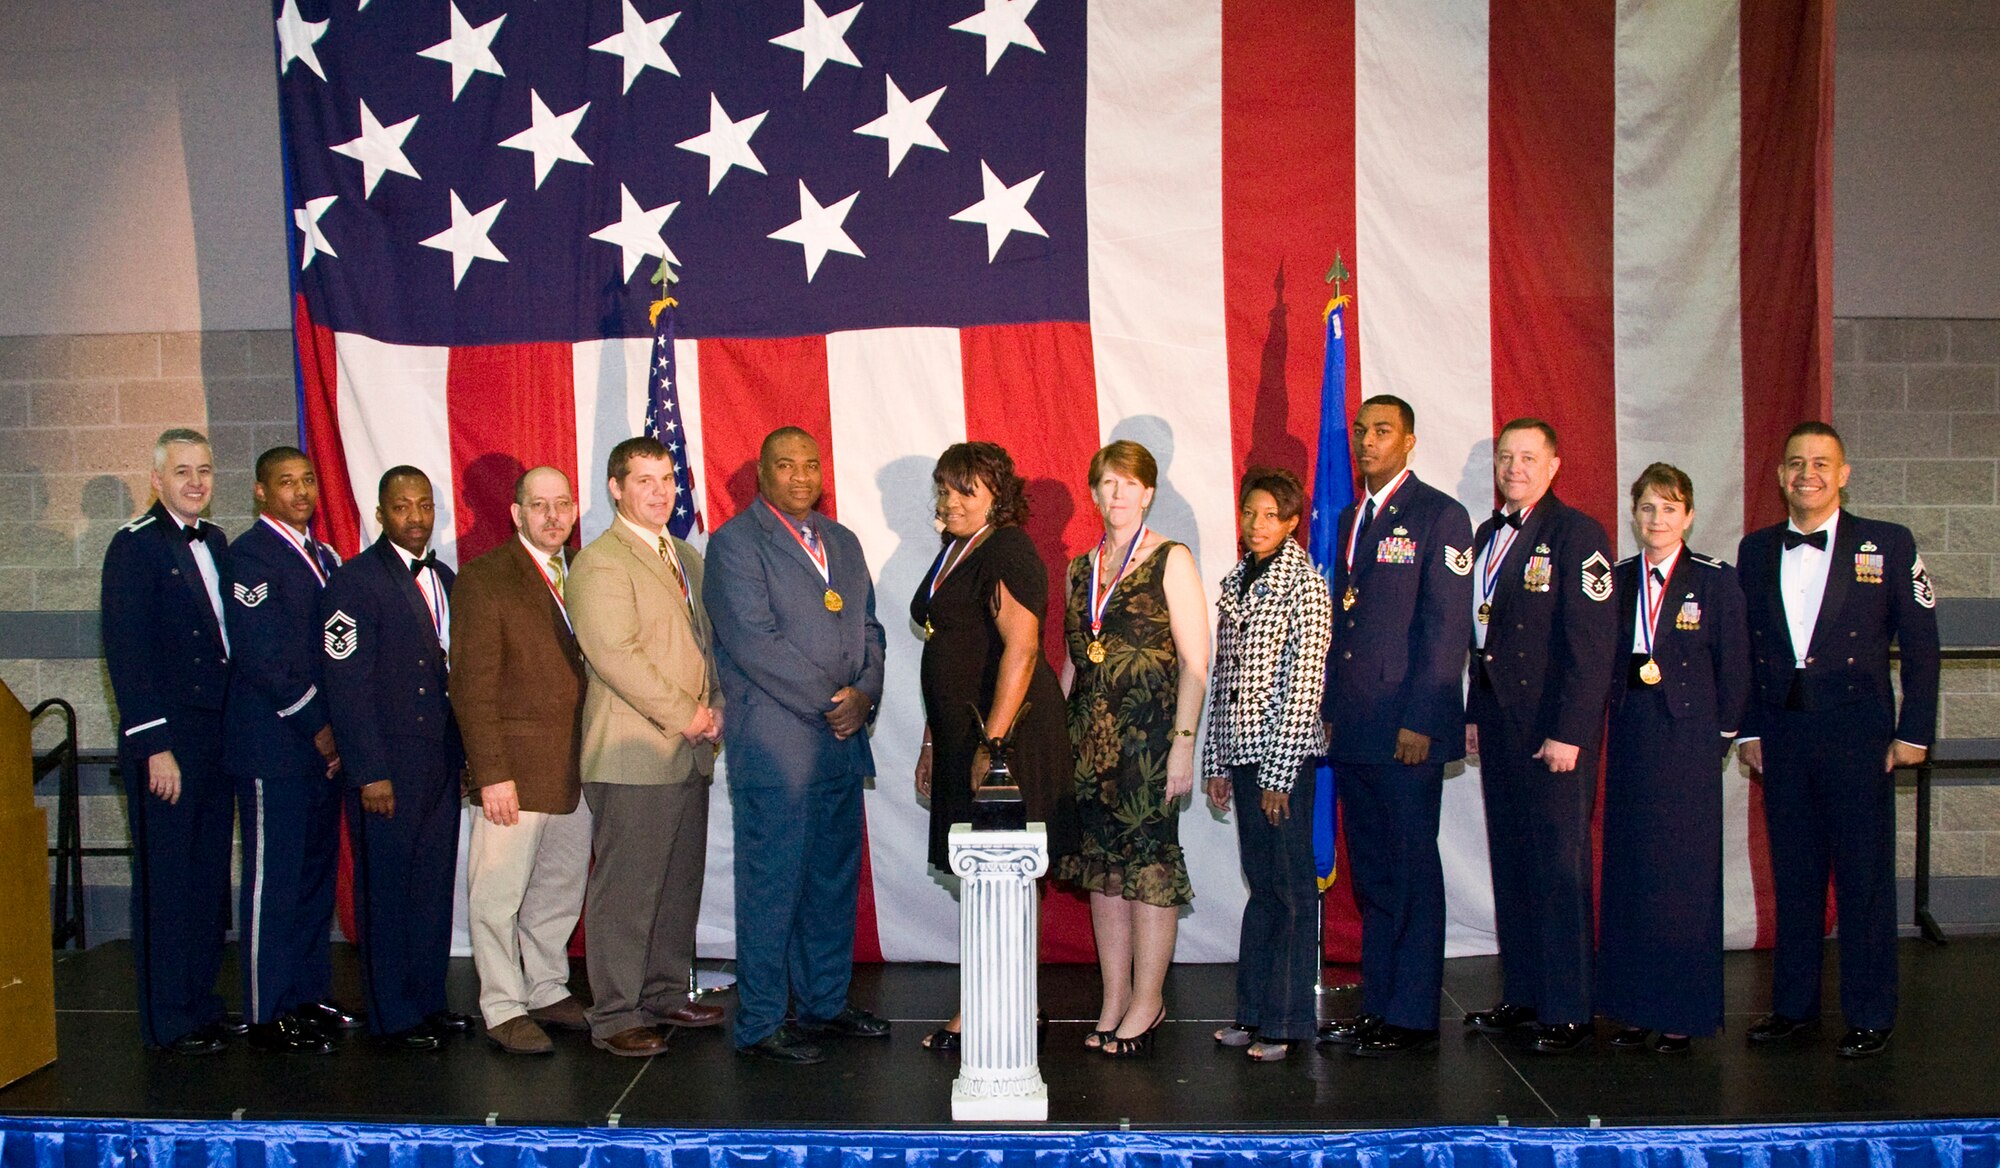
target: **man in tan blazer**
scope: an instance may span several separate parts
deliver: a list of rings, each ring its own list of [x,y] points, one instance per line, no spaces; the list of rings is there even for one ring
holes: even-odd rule
[[[586,892],[587,964],[594,1002],[588,1016],[594,1044],[622,1056],[649,1057],[666,1049],[661,1027],[701,1027],[719,1024],[723,1011],[687,999],[704,874],[709,791],[723,714],[710,630],[701,602],[702,560],[693,548],[666,532],[675,503],[674,463],[659,441],[641,436],[619,443],[608,456],[607,489],[618,510],[611,526],[576,557],[568,588],[570,614],[586,663],[581,769],[596,855]]]
[[[570,993],[567,945],[581,911],[590,854],[590,813],[580,806],[579,745],[585,669],[563,600],[571,555],[566,546],[578,513],[568,476],[553,467],[536,467],[517,480],[511,513],[517,536],[463,567],[452,598],[451,698],[468,754],[471,795],[482,811],[471,827],[467,873],[470,933],[488,1039],[510,1054],[547,1054],[554,1049],[541,1024],[574,1030],[588,1029],[582,1007]]]

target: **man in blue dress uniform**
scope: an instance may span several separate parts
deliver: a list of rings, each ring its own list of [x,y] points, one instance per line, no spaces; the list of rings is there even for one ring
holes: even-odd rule
[[[118,529],[107,548],[102,574],[101,623],[106,663],[119,711],[119,759],[132,841],[132,935],[141,1030],[146,1045],[190,1056],[222,1051],[225,1011],[215,990],[227,922],[234,820],[230,785],[222,769],[223,709],[231,665],[219,570],[229,543],[219,528],[200,519],[214,486],[209,440],[195,429],[168,429],[154,445],[151,484],[157,499],[143,515]]]
[[[428,549],[435,515],[431,484],[424,472],[409,465],[386,470],[379,482],[377,520],[384,534],[371,547],[334,571],[321,603],[326,695],[347,789],[345,807],[354,856],[355,906],[369,999],[371,1033],[386,1046],[411,1050],[436,1049],[441,1034],[469,1032],[471,1018],[446,1009],[445,978],[449,956],[463,749],[446,691],[451,573]]]
[[[814,510],[823,486],[819,446],[804,430],[789,426],[766,436],[759,453],[759,498],[716,532],[708,548],[705,606],[713,626],[719,679],[733,716],[724,728],[735,837],[736,919],[755,924],[738,932],[736,1044],[739,1051],[790,1063],[818,1063],[821,1050],[804,1036],[822,1032],[884,1038],[889,1024],[848,1002],[862,840],[862,782],[875,771],[866,728],[882,692],[885,639],[860,541],[849,530]],[[795,1028],[784,1021],[793,1005],[799,1017]]]
[[[1737,556],[1750,627],[1755,685],[1739,753],[1746,770],[1762,779],[1776,898],[1776,931],[1771,1012],[1747,1031],[1752,1043],[1770,1043],[1810,1034],[1818,1026],[1827,883],[1831,871],[1839,915],[1841,1007],[1848,1027],[1837,1049],[1841,1057],[1867,1057],[1886,1050],[1897,1010],[1894,769],[1921,764],[1934,738],[1940,675],[1934,588],[1907,528],[1842,511],[1839,498],[1850,472],[1841,438],[1830,425],[1807,421],[1789,434],[1778,473],[1790,516],[1786,522],[1745,535]],[[1899,714],[1890,675],[1891,642],[1899,647],[1902,700]]]
[[[1472,530],[1464,506],[1410,474],[1407,463],[1416,443],[1414,410],[1400,398],[1383,394],[1364,402],[1353,426],[1356,459],[1367,493],[1341,513],[1333,559],[1332,592],[1336,606],[1322,712],[1329,726],[1329,757],[1335,766],[1354,890],[1362,921],[1362,1013],[1321,1028],[1321,1039],[1365,1056],[1388,1056],[1436,1042],[1445,937],[1444,884],[1437,844],[1444,766],[1464,756],[1463,672],[1472,619]]]
[[[334,910],[340,797],[339,758],[322,688],[320,595],[339,558],[308,530],[318,502],[317,474],[303,450],[281,445],[257,459],[255,494],[261,517],[230,548],[222,579],[234,654],[233,681],[225,707],[225,766],[235,786],[243,826],[238,941],[250,1045],[260,1049],[328,1054],[334,1032],[360,1022],[331,1002],[329,938]]]
[[[1533,1028],[1534,1050],[1554,1054],[1573,1050],[1589,1038],[1592,1013],[1593,896],[1591,831],[1600,747],[1617,638],[1613,571],[1606,532],[1596,520],[1563,504],[1549,489],[1562,461],[1554,428],[1536,418],[1508,421],[1495,442],[1495,482],[1503,505],[1475,532],[1473,655],[1468,707],[1467,747],[1479,760],[1504,980],[1501,1004],[1466,1015],[1466,1025],[1491,1034]]]

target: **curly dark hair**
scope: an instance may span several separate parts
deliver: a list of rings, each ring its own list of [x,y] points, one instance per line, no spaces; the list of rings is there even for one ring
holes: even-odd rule
[[[976,482],[983,482],[994,497],[989,521],[996,526],[1018,526],[1025,522],[1029,514],[1025,480],[1017,473],[1012,456],[1002,447],[991,442],[971,441],[952,445],[941,454],[933,471],[933,483],[940,488],[949,488],[961,494],[971,494]]]
[[[1253,491],[1261,490],[1271,495],[1276,506],[1278,519],[1282,522],[1302,516],[1304,505],[1304,488],[1298,476],[1290,470],[1265,466],[1253,466],[1246,471],[1239,486],[1238,505],[1240,509]]]

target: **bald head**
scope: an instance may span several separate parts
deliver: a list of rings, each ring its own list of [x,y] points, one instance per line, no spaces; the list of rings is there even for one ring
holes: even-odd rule
[[[556,554],[569,538],[577,520],[577,507],[571,482],[564,472],[554,467],[538,466],[523,473],[515,484],[515,501],[510,510],[514,526],[523,538],[544,556]]]

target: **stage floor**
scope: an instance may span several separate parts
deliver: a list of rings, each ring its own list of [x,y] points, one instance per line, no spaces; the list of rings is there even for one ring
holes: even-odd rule
[[[2000,975],[2000,937],[1966,937],[1939,949],[1915,940],[1901,945],[1902,1013],[1894,1044],[1884,1057],[1851,1063],[1834,1057],[1837,1014],[1815,1041],[1774,1050],[1748,1049],[1741,1035],[1767,1000],[1768,955],[1736,952],[1725,963],[1728,1032],[1681,1057],[1615,1052],[1603,1043],[1568,1056],[1539,1056],[1517,1042],[1461,1033],[1461,1012],[1489,1005],[1497,993],[1497,960],[1471,957],[1446,963],[1444,1039],[1434,1053],[1372,1061],[1300,1047],[1282,1064],[1258,1065],[1211,1042],[1212,1031],[1233,1017],[1233,966],[1176,966],[1168,984],[1169,1015],[1153,1060],[1113,1062],[1079,1046],[1097,1006],[1094,968],[1057,965],[1044,969],[1043,1002],[1052,1018],[1042,1060],[1053,1126],[1173,1130],[1331,1130],[1457,1125],[1659,1125],[2000,1116],[2000,1039],[1991,1027]],[[440,1053],[391,1055],[354,1036],[333,1057],[263,1055],[237,1043],[218,1057],[189,1059],[142,1051],[136,1031],[129,948],[116,943],[57,955],[59,1062],[0,1091],[0,1114],[148,1119],[298,1119],[459,1124],[658,1126],[712,1128],[886,1129],[947,1127],[955,1059],[922,1050],[920,1037],[950,1012],[956,995],[955,966],[858,966],[852,998],[895,1021],[889,1041],[834,1040],[826,1064],[798,1069],[735,1056],[725,1029],[676,1034],[667,1055],[641,1062],[596,1051],[582,1034],[557,1034],[553,1057],[508,1057],[479,1037],[453,1040]],[[336,981],[343,1001],[361,1000],[352,949],[336,946]],[[456,960],[451,975],[453,1005],[472,1011],[477,991],[469,960]],[[1351,1013],[1352,989],[1329,993],[1325,1013]],[[1330,982],[1353,981],[1353,968],[1328,967]]]

